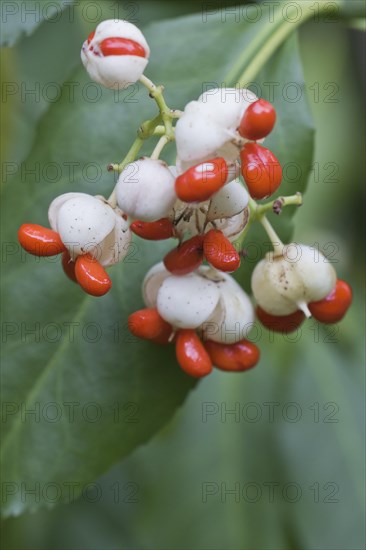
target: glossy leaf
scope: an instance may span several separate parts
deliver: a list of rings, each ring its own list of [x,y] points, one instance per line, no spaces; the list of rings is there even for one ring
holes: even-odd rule
[[[45,3],[29,0],[25,1],[13,0],[10,2],[3,2],[1,7],[2,29],[2,36],[0,41],[0,45],[8,47],[14,46],[22,37],[31,35],[43,22],[52,26],[60,19],[62,11],[73,4],[74,0],[58,0]]]
[[[66,483],[77,483],[74,497],[78,495],[84,486],[153,435],[167,422],[184,399],[193,383],[179,368],[174,358],[174,350],[132,340],[126,331],[127,315],[143,306],[140,285],[148,267],[160,260],[172,246],[172,241],[165,243],[149,243],[137,239],[123,263],[109,270],[114,286],[109,294],[96,300],[83,294],[79,288],[65,277],[58,260],[42,261],[22,254],[16,242],[16,231],[22,222],[47,224],[47,208],[52,199],[61,193],[76,191],[109,195],[115,178],[104,169],[109,162],[118,162],[127,151],[141,122],[155,115],[155,105],[138,85],[118,94],[91,84],[82,68],[69,78],[78,84],[72,102],[67,89],[42,118],[36,143],[24,167],[40,166],[39,176],[26,171],[24,177],[18,172],[3,192],[7,206],[4,215],[5,262],[7,274],[4,278],[5,307],[3,312],[7,359],[3,375],[6,420],[3,424],[3,479],[16,487],[23,481],[29,485],[55,483],[63,489],[61,499],[70,500]],[[153,54],[147,72],[148,76],[166,85],[168,103],[173,107],[182,108],[188,101],[197,97],[208,83],[220,85],[233,60],[253,37],[253,26],[245,22],[223,24],[218,16],[213,16],[203,25],[202,14],[153,24],[144,30]],[[273,150],[282,160],[298,158],[305,170],[310,159],[312,130],[305,100],[294,107],[277,101],[279,120],[273,139]],[[260,79],[302,80],[296,41],[294,37],[275,54],[270,64],[260,75]],[[4,514],[14,514],[52,504],[41,498],[38,502],[11,491],[3,502]],[[162,158],[171,162],[174,158],[172,146]],[[282,234],[289,228],[287,216],[281,224]],[[305,171],[297,189],[303,190],[306,178]],[[86,95],[87,85],[97,96]],[[150,144],[143,149],[143,154],[151,151]],[[217,44],[217,51],[212,52],[212,43]],[[73,406],[75,415],[74,420],[70,416]],[[35,414],[25,414],[33,407]],[[195,45],[187,51],[186,44]]]

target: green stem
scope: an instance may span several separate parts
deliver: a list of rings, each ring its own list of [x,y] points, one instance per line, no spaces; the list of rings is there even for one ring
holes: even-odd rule
[[[281,255],[283,252],[284,245],[265,215],[261,215],[258,219],[262,225],[266,232],[272,244],[274,250],[274,254],[277,255]]]
[[[161,123],[163,122],[162,119],[160,112],[156,117],[150,120],[143,122],[138,130],[137,134],[139,138],[145,139],[149,138],[155,132],[156,128],[160,127]],[[163,127],[164,129],[164,133],[165,131],[165,127]]]
[[[155,160],[158,159],[162,151],[169,141],[169,137],[168,139],[167,135],[163,135],[159,140],[155,148],[150,156],[150,158]]]
[[[275,253],[282,253],[283,244],[265,215],[268,211],[274,211],[277,202],[278,209],[282,209],[284,206],[295,205],[299,206],[302,205],[302,196],[299,192],[294,195],[285,197],[280,197],[274,200],[264,204],[257,204],[256,201],[251,198],[249,200],[249,217],[248,222],[244,230],[240,236],[239,243],[240,247],[241,247],[250,228],[254,222],[259,221],[264,227],[274,247]]]
[[[130,149],[127,154],[123,160],[118,166],[118,171],[121,172],[125,167],[129,163],[134,161],[140,150],[144,142],[144,139],[140,137],[137,137],[133,143]]]
[[[322,0],[315,5],[309,2],[299,3],[288,2],[285,0],[273,9],[273,20],[268,24],[264,26],[239,57],[230,71],[226,76],[225,81],[231,83],[236,82],[241,86],[245,86],[252,81],[277,48],[280,45],[285,41],[287,37],[301,25],[313,17],[315,21],[319,21],[319,15],[326,14],[328,18],[332,15],[339,17],[348,18],[365,17],[365,6],[364,2],[355,0],[336,0],[332,2],[328,2]]]
[[[165,132],[169,140],[174,138],[174,133],[172,123],[172,118],[179,118],[180,112],[170,109],[166,103],[163,94],[164,86],[157,86],[149,79],[144,75],[140,76],[140,81],[148,90],[150,95],[156,102],[160,112],[160,115],[165,127]]]
[[[154,129],[153,136],[161,136],[165,135],[165,127],[161,125],[159,125]]]
[[[121,172],[128,162],[132,162],[136,157],[142,145],[143,141],[153,136],[165,136],[165,127],[161,125],[155,126],[158,122],[158,116],[157,119],[150,120],[143,123],[137,132],[138,136],[124,159],[121,163],[117,164],[109,164],[108,170],[111,171]]]
[[[140,79],[141,83],[148,89],[151,97],[154,98],[159,108],[159,114],[152,119],[144,122],[140,127],[137,133],[137,136],[126,156],[120,164],[110,164],[108,169],[121,173],[125,166],[135,160],[145,140],[153,136],[162,136],[152,154],[151,158],[158,159],[161,152],[168,142],[175,139],[172,120],[180,117],[182,112],[178,110],[173,110],[168,107],[164,99],[162,86],[156,86],[153,82],[143,75]],[[107,201],[114,207],[117,205],[115,187]]]
[[[299,192],[294,195],[285,197],[279,197],[274,200],[262,205],[257,205],[256,212],[257,218],[264,214],[270,211],[275,211],[277,214],[276,207],[280,210],[285,206],[295,205],[297,206],[301,206],[303,202],[302,198],[302,194]]]

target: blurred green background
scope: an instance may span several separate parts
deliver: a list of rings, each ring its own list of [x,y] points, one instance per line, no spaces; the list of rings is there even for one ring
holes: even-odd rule
[[[107,549],[259,549],[361,549],[365,547],[364,530],[365,471],[364,466],[364,266],[364,178],[365,158],[363,57],[365,49],[364,33],[334,22],[321,24],[310,22],[300,30],[300,43],[309,101],[316,126],[316,148],[314,165],[304,203],[296,218],[295,240],[314,245],[334,254],[338,275],[351,283],[355,294],[354,304],[346,319],[333,331],[318,329],[310,322],[306,323],[300,342],[291,342],[279,337],[261,342],[264,364],[258,371],[241,376],[216,372],[198,385],[172,420],[158,435],[97,481],[99,494],[86,495],[74,503],[4,521],[1,528],[2,546],[6,550],[47,549]],[[65,28],[65,48],[60,51],[52,47],[52,28],[44,23],[35,34],[23,38],[15,47],[2,50],[2,79],[35,81],[47,78],[61,83],[80,61],[75,54],[89,29],[80,18],[69,28]],[[11,98],[2,106],[2,159],[24,158],[36,129],[35,123],[47,107],[42,103],[26,108]],[[125,11],[137,8],[136,21],[140,26],[154,19],[173,17],[203,9],[200,2],[162,2],[120,3]],[[329,83],[336,84],[335,102],[328,101]],[[30,63],[35,54],[39,56],[38,64]],[[105,11],[109,2],[98,2]]]

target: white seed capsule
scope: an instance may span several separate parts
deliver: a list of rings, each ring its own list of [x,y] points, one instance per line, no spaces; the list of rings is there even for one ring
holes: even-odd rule
[[[173,276],[165,268],[162,262],[149,270],[144,280],[143,287],[144,300],[147,307],[156,307],[163,318],[177,329],[182,328],[198,329],[204,339],[205,338],[224,343],[234,343],[246,337],[254,321],[254,311],[249,297],[230,275],[218,272],[207,266],[201,266],[196,272],[183,276]]]
[[[80,193],[73,197],[68,198],[66,194],[65,200],[61,200],[61,195],[57,210],[56,223],[53,227],[60,235],[62,242],[71,249],[74,257],[88,252],[93,253],[94,249],[114,230],[115,224],[115,215],[112,208],[96,198],[89,195]]]
[[[217,88],[203,93],[197,101],[193,101],[187,104],[181,117],[178,121],[176,127],[176,141],[178,156],[183,163],[195,164],[216,156],[222,156],[228,163],[237,159],[241,148],[230,142],[238,137],[237,130],[244,112],[257,97],[248,90],[236,88]]]
[[[48,217],[50,225],[53,230],[58,232],[57,223],[58,213],[61,206],[67,201],[71,199],[82,198],[89,195],[83,193],[73,192],[69,192],[71,193],[66,193],[59,196],[54,199],[51,203],[48,210]]]
[[[213,88],[205,92],[198,98],[198,102],[204,105],[205,111],[208,114],[219,124],[230,130],[237,129],[246,110],[251,104],[258,99],[256,95],[248,89],[240,88]]]
[[[228,140],[233,137],[224,127],[219,125],[209,116],[202,113],[202,106],[197,102],[191,102],[186,108],[182,117],[178,120],[175,131],[177,151],[178,155],[181,160],[192,165],[202,162],[206,159],[216,156],[215,152]]]
[[[212,196],[207,216],[207,220],[209,221],[226,218],[230,218],[243,211],[247,207],[249,200],[249,194],[239,180],[233,180],[220,189],[219,191]]]
[[[157,299],[158,292],[161,286],[165,279],[171,276],[171,274],[168,270],[167,271],[162,261],[152,267],[147,273],[144,279],[142,287],[143,291],[143,298],[146,305],[148,308],[156,307]]]
[[[223,280],[217,283],[220,293],[220,300],[218,306],[210,317],[200,328],[204,339],[209,339],[221,343],[232,344],[246,338],[253,324],[255,318],[253,306],[247,294],[229,274],[221,273]]]
[[[189,328],[193,329],[201,325],[214,311],[218,303],[220,296],[219,289],[215,283],[194,273],[183,276],[172,276],[165,279],[158,292],[157,299],[157,307],[160,314],[164,319],[175,327],[180,328]]]
[[[234,242],[235,240],[239,239],[242,233],[245,229],[248,223],[249,217],[249,209],[245,208],[242,212],[232,217],[219,220],[214,220],[214,222],[210,222],[206,227],[205,232],[207,232],[211,229],[214,228],[221,231],[224,235],[230,242]]]
[[[119,262],[126,256],[131,238],[131,233],[127,222],[122,217],[122,211],[114,209],[101,199],[84,193],[66,193],[56,198],[50,205],[48,213],[51,228],[59,233],[61,239],[70,253],[71,258],[75,260],[77,256],[88,253],[96,257],[103,266],[108,266]]]
[[[128,222],[122,217],[123,213],[117,208],[115,210],[115,226],[113,231],[105,238],[101,244],[101,253],[97,258],[99,262],[102,265],[106,267],[116,264],[123,260],[128,253],[132,238],[132,234],[129,228]]]
[[[306,304],[325,298],[336,285],[336,273],[333,267],[321,253],[315,257],[314,250],[307,246],[295,243],[291,243],[285,247],[282,255],[273,256],[272,254],[267,254],[265,259],[261,260],[254,269],[251,282],[254,296],[259,306],[268,313],[274,315],[288,315],[299,309],[303,310],[307,317],[311,315]]]
[[[98,25],[92,38],[85,41],[81,51],[81,59],[91,78],[95,81],[108,88],[117,89],[121,89],[125,88],[139,80],[145,69],[149,58],[150,50],[145,38],[139,29],[130,22],[122,20],[106,20]],[[123,54],[111,55],[104,55],[103,50],[103,41],[109,38],[119,38],[131,40],[139,45],[144,51],[144,56]]]
[[[117,201],[120,208],[127,214],[133,218],[145,221],[154,221],[169,215],[177,199],[174,186],[175,178],[165,162],[145,157],[127,165],[120,175],[116,189]]]
[[[181,240],[181,241],[200,234],[204,231],[206,224],[206,219],[209,201],[192,204],[188,204],[181,201],[177,200],[169,216],[173,223],[176,237]]]

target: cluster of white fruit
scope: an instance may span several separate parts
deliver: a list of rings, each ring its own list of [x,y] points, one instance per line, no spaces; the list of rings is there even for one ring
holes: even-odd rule
[[[151,222],[167,217],[172,223],[175,229],[175,233],[181,240],[188,235],[199,234],[212,228],[213,222],[224,234],[233,239],[238,236],[245,227],[248,216],[248,203],[249,197],[247,192],[239,180],[233,178],[207,200],[202,202],[188,203],[178,199],[175,189],[176,178],[178,174],[175,166],[168,166],[164,161],[144,157],[127,165],[120,175],[116,188],[117,203],[120,209],[134,219]],[[204,167],[209,169],[210,163],[206,162]]]
[[[69,253],[71,259],[74,263],[78,256],[89,254],[96,258],[102,266],[107,267],[120,262],[127,253],[132,237],[129,225],[119,208],[113,208],[101,197],[95,197],[87,194],[70,192],[57,197],[50,205],[48,215],[51,228],[60,235],[61,239]]]
[[[165,269],[163,263],[159,263],[148,272],[145,278],[143,286],[144,301],[147,307],[156,308],[163,319],[172,325],[176,329],[195,329],[200,335],[203,340],[209,339],[216,342],[232,344],[245,338],[252,327],[255,318],[252,304],[248,296],[233,278],[229,275],[212,269],[208,266],[202,266],[192,273],[182,276],[175,276]]]
[[[273,106],[248,90],[239,88],[217,88],[204,92],[198,99],[187,104],[183,112],[163,112],[160,104],[160,123],[170,116],[170,126],[163,127],[162,148],[158,145],[151,158],[144,157],[121,164],[119,179],[110,199],[79,193],[67,193],[55,199],[48,210],[51,230],[27,223],[19,231],[19,239],[23,247],[33,254],[48,255],[39,245],[52,244],[54,253],[62,253],[65,272],[89,294],[100,297],[110,289],[111,281],[103,268],[121,262],[128,252],[132,232],[152,241],[175,236],[180,244],[146,275],[143,285],[143,294],[147,309],[134,315],[132,329],[136,334],[160,343],[177,338],[177,355],[182,368],[194,376],[204,376],[212,367],[209,359],[204,357],[206,348],[213,362],[229,370],[246,370],[258,362],[259,352],[245,340],[255,318],[254,309],[248,296],[228,273],[240,267],[240,256],[231,243],[242,236],[257,205],[252,199],[262,199],[274,193],[281,183],[282,173],[280,163],[270,150],[259,145],[274,127],[276,116]],[[314,311],[327,323],[341,317],[334,314],[334,302],[344,314],[350,302],[351,292],[344,286],[340,289],[334,269],[323,255],[318,255],[317,262],[311,248],[293,243],[286,246],[275,246],[275,251],[257,264],[252,276],[252,291],[258,305],[257,314],[263,324],[274,329],[273,319],[296,319],[297,325]],[[81,55],[83,63],[92,79],[108,88],[123,89],[139,80],[146,85],[153,98],[158,88],[142,74],[148,63],[150,49],[141,31],[130,22],[110,20],[102,22],[83,44]],[[163,148],[173,138],[176,143],[176,165],[170,166],[158,158]],[[192,340],[192,335],[208,343],[204,350],[200,341]],[[296,249],[296,257],[291,260],[290,249]],[[178,118],[174,129],[171,121]],[[241,173],[246,185],[239,179]],[[201,265],[205,259],[209,266]]]
[[[129,164],[121,173],[117,186],[117,202],[120,209],[135,219],[151,221],[167,218],[173,222],[176,236],[182,241],[186,236],[200,235],[214,228],[219,229],[231,240],[239,238],[248,220],[248,194],[238,178],[240,171],[238,160],[243,147],[248,140],[245,132],[239,132],[246,110],[259,99],[250,90],[235,88],[217,88],[203,93],[198,99],[187,104],[176,125],[175,132],[177,155],[175,167],[168,167],[163,161],[144,158]],[[253,312],[248,298],[233,280],[229,283],[229,276],[201,267],[193,274],[177,277],[168,272],[163,264],[159,264],[145,277],[145,303],[150,307],[157,307],[163,318],[178,328],[199,328],[203,322],[229,319],[222,312],[229,313],[230,307],[221,308],[228,291],[222,291],[225,287],[235,288],[238,295],[243,297],[246,313],[240,310],[236,322],[246,325],[253,317]],[[252,278],[252,290],[258,305],[269,314],[276,316],[287,316],[299,310],[310,316],[308,304],[325,298],[334,289],[337,280],[335,270],[322,254],[316,263],[313,251],[307,246],[295,244],[297,255],[293,261],[288,256],[289,244],[281,253],[269,254],[255,268]],[[146,41],[138,29],[132,32],[130,24],[120,21],[115,23],[112,31],[113,22],[104,22],[98,28],[91,42],[83,46],[86,50],[98,47],[98,42],[109,35],[135,39],[147,52],[139,74],[134,73],[133,55],[128,69],[125,55],[121,66],[121,56],[113,56],[114,70],[105,65],[107,73],[100,76],[99,81],[106,86],[111,84],[110,73],[114,75],[113,87],[122,87],[140,77],[146,65],[149,51]],[[225,185],[206,200],[184,202],[177,194],[176,178],[193,168],[206,173],[215,169],[211,160],[218,157],[225,160],[227,168]],[[221,297],[217,303],[208,292],[207,299],[213,309],[203,307],[202,299],[207,285],[220,287]],[[153,280],[161,285],[159,293],[154,290],[154,298],[150,298],[146,286],[151,287]],[[200,310],[204,318],[195,323],[195,309]],[[92,60],[85,64],[93,78]],[[184,323],[177,318],[180,314],[190,321]],[[171,308],[181,313],[171,316]],[[232,311],[239,311],[234,305]],[[263,138],[254,141],[262,142]],[[101,65],[99,59],[95,63]]]

